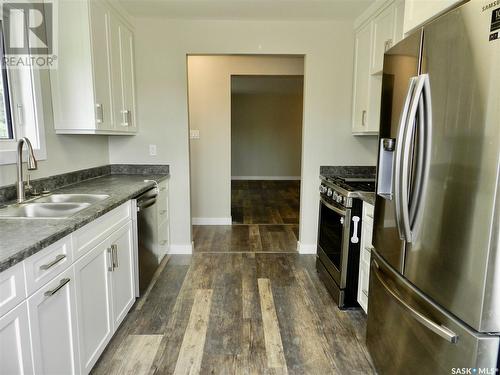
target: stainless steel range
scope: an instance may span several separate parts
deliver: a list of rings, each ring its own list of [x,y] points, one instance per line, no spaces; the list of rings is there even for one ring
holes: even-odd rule
[[[353,308],[359,307],[356,296],[357,292],[359,263],[362,208],[362,197],[374,199],[375,179],[366,178],[341,176],[329,177],[321,176],[320,194],[319,225],[316,268],[321,279],[338,305],[340,309]]]

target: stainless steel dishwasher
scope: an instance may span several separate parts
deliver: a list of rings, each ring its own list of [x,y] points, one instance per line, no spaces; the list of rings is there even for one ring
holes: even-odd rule
[[[139,294],[142,295],[147,288],[155,272],[159,265],[159,261],[155,251],[157,238],[156,234],[157,228],[157,209],[156,204],[158,193],[158,188],[153,188],[136,197],[137,211],[138,254],[138,268]]]

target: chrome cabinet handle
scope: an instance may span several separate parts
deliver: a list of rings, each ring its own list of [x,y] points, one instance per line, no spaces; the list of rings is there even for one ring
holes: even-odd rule
[[[123,110],[121,111],[122,117],[122,122],[121,124],[123,127],[127,127],[131,125],[131,111],[129,110]]]
[[[103,123],[104,121],[103,112],[103,108],[102,104],[97,103],[96,106],[96,122],[99,123]]]
[[[62,280],[61,278],[59,285],[55,288],[51,290],[46,291],[44,294],[44,296],[49,297],[54,295],[68,283],[70,282],[70,278],[63,278]]]
[[[114,262],[112,252],[112,248],[110,247],[111,248],[107,248],[108,260],[109,263],[108,270],[112,272],[114,269]]]
[[[353,216],[352,219],[354,226],[353,234],[351,238],[351,242],[353,243],[357,243],[359,242],[358,231],[358,224],[360,220],[361,219],[357,216]]]
[[[66,255],[62,254],[59,255],[52,261],[46,264],[39,266],[40,270],[46,270],[54,266],[61,261],[66,258]]]
[[[364,110],[362,112],[362,121],[361,119],[362,126],[366,126],[366,116],[367,112],[368,111]]]
[[[112,258],[113,270],[119,266],[118,261],[118,255],[117,253],[118,247],[116,244],[112,244],[111,247],[112,254]]]
[[[377,263],[373,260],[373,271],[376,277],[383,287],[396,302],[402,307],[409,312],[414,319],[430,330],[446,340],[451,343],[455,344],[458,340],[458,336],[453,331],[446,327],[442,326],[428,318],[424,315],[415,309],[411,306],[398,295],[383,279],[383,277],[380,273],[379,267]]]

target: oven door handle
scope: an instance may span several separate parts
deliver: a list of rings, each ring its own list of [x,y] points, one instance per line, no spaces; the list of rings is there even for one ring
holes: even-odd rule
[[[322,198],[320,198],[321,203],[325,205],[328,208],[334,211],[340,215],[345,216],[346,216],[347,212],[346,210],[343,210],[329,203]]]

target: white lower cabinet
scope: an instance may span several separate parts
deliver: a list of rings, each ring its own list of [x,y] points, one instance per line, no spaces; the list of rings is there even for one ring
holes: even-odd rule
[[[360,247],[359,271],[357,301],[366,313],[368,309],[368,294],[369,286],[370,264],[370,260],[372,247],[373,220],[374,206],[363,201],[362,228]]]
[[[131,220],[122,227],[116,231],[104,241],[75,263],[76,288],[81,362],[81,372],[85,374],[89,373],[108,343],[113,334],[125,317],[135,300],[134,263],[132,225]]]
[[[48,283],[28,299],[28,308],[31,331],[31,336],[35,374],[67,375],[80,373],[79,365],[75,295],[75,279],[72,266]]]
[[[130,222],[114,233],[109,239],[112,252],[112,290],[113,312],[113,321],[114,327],[118,327],[125,317],[135,300],[134,264],[133,244],[132,223]]]
[[[49,375],[65,375],[88,374],[135,301],[135,246],[131,212],[131,202],[127,202],[100,218],[0,274],[0,375],[32,374]]]
[[[112,318],[111,310],[112,306],[111,301],[111,252],[109,246],[109,241],[104,241],[75,263],[74,267],[75,271],[77,305],[80,353],[81,357],[80,364],[80,369],[83,374],[89,373],[110,339],[113,333]]]
[[[27,307],[27,302],[25,301],[0,318],[0,373],[3,375],[15,375],[32,374],[33,372],[28,316]]]

